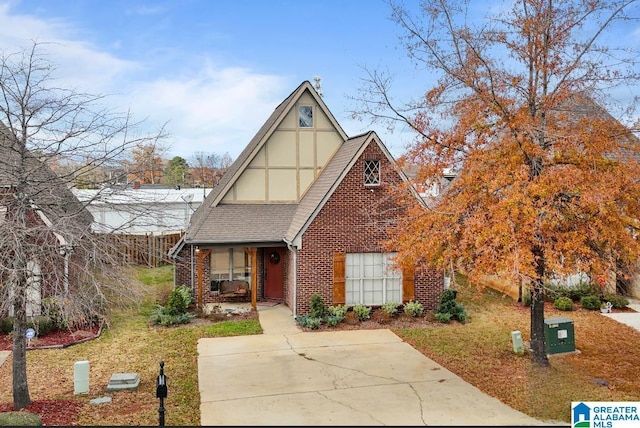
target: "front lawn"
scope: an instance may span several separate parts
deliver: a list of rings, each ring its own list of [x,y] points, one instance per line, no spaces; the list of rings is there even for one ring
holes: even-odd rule
[[[530,309],[490,289],[479,292],[473,287],[465,285],[463,278],[459,278],[457,300],[467,308],[470,318],[466,324],[452,323],[445,328],[399,329],[393,331],[421,352],[480,389],[516,409],[539,419],[570,422],[571,401],[638,401],[640,397],[640,378],[637,373],[640,360],[640,332],[604,316],[600,312],[581,309],[567,312],[558,311],[550,304],[545,305],[545,318],[564,317],[574,321],[575,346],[579,353],[554,355],[550,357],[551,367],[546,369],[533,367],[529,355],[519,356],[512,352],[511,331],[520,330],[526,342],[530,337]]]

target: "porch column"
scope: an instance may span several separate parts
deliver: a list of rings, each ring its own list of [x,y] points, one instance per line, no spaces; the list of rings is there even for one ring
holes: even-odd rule
[[[197,261],[197,272],[198,276],[197,283],[197,292],[196,301],[197,307],[202,308],[203,306],[203,291],[204,277],[203,279],[204,271],[203,264],[206,257],[210,255],[211,251],[210,249],[196,249]]]
[[[254,247],[250,249],[251,265],[251,284],[252,282],[251,291],[251,304],[253,309],[257,309],[257,248]]]

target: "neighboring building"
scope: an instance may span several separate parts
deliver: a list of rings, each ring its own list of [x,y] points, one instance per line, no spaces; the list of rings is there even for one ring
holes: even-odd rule
[[[53,171],[30,152],[19,145],[9,129],[0,122],[0,316],[12,313],[13,309],[9,303],[14,292],[9,276],[18,269],[26,268],[28,285],[27,292],[27,316],[40,315],[42,298],[58,292],[69,293],[78,282],[76,266],[84,264],[83,255],[78,253],[78,243],[90,233],[91,215]],[[25,256],[29,259],[15,265],[17,256]],[[23,221],[15,217],[21,210],[25,215],[23,228]],[[18,193],[18,188],[27,189]]]
[[[81,201],[86,204],[94,219],[92,226],[93,231],[99,233],[145,234],[159,234],[178,233],[184,231],[189,223],[192,214],[201,204],[210,189],[194,188],[173,189],[156,187],[147,188],[143,186],[139,188],[115,189],[71,189],[76,197]]]
[[[375,132],[368,132],[349,139],[310,82],[305,81],[279,105],[194,214],[182,239],[169,253],[175,261],[175,284],[192,286],[198,304],[217,301],[221,281],[238,280],[250,284],[252,303],[264,299],[280,300],[292,308],[294,316],[308,313],[311,295],[318,292],[328,306],[340,304],[376,306],[390,301],[405,303],[411,300],[420,302],[428,309],[435,309],[444,285],[443,272],[408,266],[396,270],[392,263],[395,253],[385,247],[389,232],[410,207],[423,206],[423,201],[412,187],[402,207],[395,204],[388,191],[409,182]]]

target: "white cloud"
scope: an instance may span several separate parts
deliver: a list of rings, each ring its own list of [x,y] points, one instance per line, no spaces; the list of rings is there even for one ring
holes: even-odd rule
[[[75,27],[73,23],[58,19],[40,19],[33,16],[12,14],[10,4],[0,4],[0,50],[19,51],[24,48],[30,48],[33,39],[43,43],[41,52],[46,54],[57,70],[58,85],[94,94],[109,94],[108,101],[114,110],[123,112],[129,109],[137,120],[145,119],[146,132],[153,133],[168,121],[167,130],[171,135],[169,156],[181,156],[188,159],[194,151],[200,151],[237,156],[274,109],[292,89],[282,76],[254,73],[251,69],[214,64],[201,58],[198,63],[181,64],[182,70],[167,69],[152,63],[143,63],[121,59],[83,40],[83,29]],[[154,13],[150,9],[144,12],[137,9],[136,13]]]
[[[277,76],[254,74],[249,70],[238,68],[216,68],[210,65],[202,67],[196,75],[172,80],[161,77],[151,82],[142,82],[133,88],[131,103],[134,112],[145,112],[156,124],[169,120],[168,129],[171,134],[172,154],[188,158],[194,151],[201,151],[222,154],[228,152],[233,157],[237,156],[274,109],[284,99],[283,91],[286,87],[284,79]]]

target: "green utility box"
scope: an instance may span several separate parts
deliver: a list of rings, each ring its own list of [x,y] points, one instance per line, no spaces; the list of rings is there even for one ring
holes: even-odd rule
[[[564,317],[553,318],[545,319],[545,340],[548,355],[575,351],[575,346],[574,325],[572,320]]]

